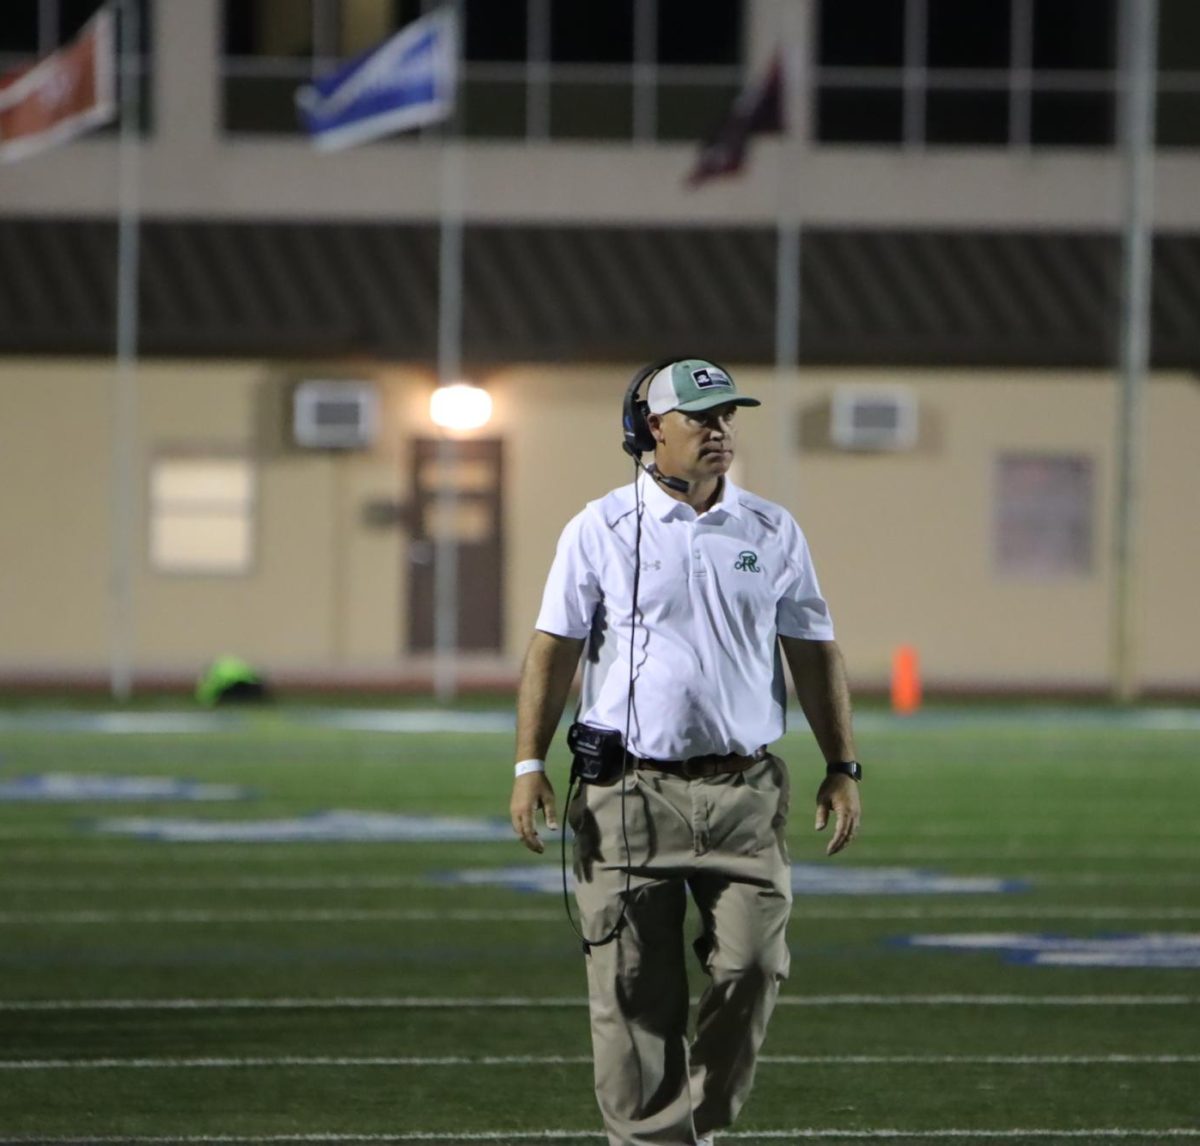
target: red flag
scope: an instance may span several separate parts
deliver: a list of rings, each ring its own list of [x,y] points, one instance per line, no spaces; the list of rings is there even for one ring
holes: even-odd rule
[[[738,173],[744,165],[750,137],[757,134],[780,133],[784,127],[783,102],[783,74],[781,54],[777,51],[766,74],[756,83],[741,92],[727,117],[714,135],[703,144],[695,166],[687,179],[687,186],[694,188],[711,178]]]
[[[71,42],[33,65],[20,68],[0,78],[0,160],[13,161],[54,146],[112,119],[116,110],[116,61],[114,15],[107,7],[100,10]]]

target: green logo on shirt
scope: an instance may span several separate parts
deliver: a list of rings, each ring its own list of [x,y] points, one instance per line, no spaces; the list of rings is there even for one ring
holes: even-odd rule
[[[764,571],[757,564],[758,558],[756,553],[752,551],[742,551],[734,565],[734,569],[738,571],[744,571],[754,573],[760,573]]]

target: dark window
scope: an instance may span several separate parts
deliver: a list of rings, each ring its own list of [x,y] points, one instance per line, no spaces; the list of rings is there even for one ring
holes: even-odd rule
[[[474,80],[468,76],[460,87],[461,107],[461,131],[467,136],[489,138],[523,138],[526,133],[526,88],[521,80]]]
[[[635,77],[631,68],[639,17],[655,11],[656,43],[641,45],[665,66],[651,95],[657,139],[697,139],[726,112],[736,96],[745,35],[745,0],[652,0],[568,0],[460,0],[465,10],[464,51],[469,66],[462,78],[460,128],[471,137],[522,138],[528,130],[554,138],[629,139],[634,130]],[[291,132],[297,130],[293,99],[296,85],[309,76],[314,32],[331,54],[359,53],[370,36],[405,26],[445,0],[309,0],[224,0],[224,127],[231,132]],[[550,74],[530,81],[525,66],[532,33],[548,35]],[[532,29],[529,12],[547,11],[548,26]],[[698,69],[694,76],[683,72],[689,65]],[[332,42],[340,28],[344,42]]]
[[[465,20],[465,55],[468,60],[523,62],[526,58],[528,0],[467,0]]]
[[[255,54],[257,47],[256,37],[257,25],[256,14],[251,4],[237,0],[225,0],[223,7],[223,50],[225,55],[246,56]]]
[[[1002,145],[1009,141],[1012,111],[1009,70],[1014,64],[1013,24],[1020,6],[1031,15],[1032,83],[1027,122],[1016,125],[1021,138],[1040,146],[1110,146],[1115,139],[1118,0],[923,0],[928,37],[919,56],[929,72],[923,89],[909,93],[921,106],[924,140],[932,144]],[[897,75],[882,70],[903,67],[912,0],[819,0],[818,54],[823,71],[815,97],[816,137],[823,142],[898,143],[904,139],[904,100]],[[1200,95],[1188,89],[1200,72],[1200,0],[1161,0],[1162,84],[1159,95],[1159,139],[1166,146],[1193,146],[1200,135]],[[834,69],[881,69],[873,76],[830,73]],[[961,84],[949,71],[1001,72],[997,77],[964,75]]]
[[[18,54],[37,54],[42,50],[39,41],[39,0],[3,0],[3,14],[0,18],[0,52]],[[67,43],[94,17],[103,5],[100,0],[57,0],[57,13],[58,45]],[[146,0],[141,0],[139,10],[143,27],[141,41],[144,52],[149,40],[146,30],[147,6]]]
[[[742,5],[740,0],[658,0],[658,61],[665,64],[720,64],[737,65],[742,59]]]
[[[0,21],[0,52],[19,54],[33,54],[39,51],[38,34],[38,9],[37,0],[7,0],[3,17]]]
[[[426,12],[427,6],[423,4],[422,0],[392,0],[392,11],[391,26],[395,29],[399,29],[417,19]]]
[[[1063,70],[1106,70],[1115,67],[1116,26],[1115,0],[1035,0],[1033,27],[1033,66],[1038,69]]]
[[[59,0],[59,42],[64,43],[72,39],[95,14],[102,5],[96,0]],[[141,14],[144,20],[146,5],[144,1],[140,6]]]
[[[631,133],[633,119],[632,90],[629,84],[595,83],[562,81],[552,82],[550,93],[550,135],[555,138],[592,139],[628,139]]]
[[[270,10],[258,0],[225,0],[223,7],[224,54],[231,56],[264,56],[288,58],[311,55],[313,20],[311,0],[291,0],[292,6],[288,13],[289,20],[272,24]]]
[[[59,0],[59,30],[60,42],[66,42],[73,38],[94,14],[99,6],[96,0]]]
[[[658,106],[657,135],[660,140],[678,140],[692,143],[711,136],[715,126],[724,123],[740,90],[739,84],[664,84],[658,88]]]
[[[593,0],[589,3],[581,3],[577,0],[553,0],[551,12],[551,57],[554,62],[573,63],[603,62],[608,63],[632,62],[633,57],[633,0]]]
[[[1160,0],[1159,68],[1163,70],[1185,70],[1200,71],[1200,4],[1195,0]]]
[[[932,144],[973,144],[977,145],[1006,144],[1008,136],[1008,96],[1006,91],[954,90],[929,90],[926,100],[926,140]]]
[[[932,68],[1007,68],[1010,59],[1011,7],[1010,0],[971,0],[967,4],[961,0],[928,0],[928,25],[929,33],[927,63]]]
[[[224,125],[227,130],[238,132],[276,134],[293,133],[299,130],[295,102],[295,91],[300,79],[268,76],[226,76],[224,83]]]
[[[819,46],[820,64],[827,66],[870,66],[899,67],[904,61],[904,0],[825,0],[820,11]]]
[[[1112,144],[1115,133],[1115,99],[1110,93],[1064,92],[1042,92],[1033,93],[1032,104],[1031,140],[1034,145],[1068,146],[1098,146]]]
[[[1157,101],[1157,115],[1156,138],[1158,144],[1165,147],[1200,147],[1200,92],[1160,92]]]
[[[818,137],[822,142],[839,143],[899,143],[903,135],[903,95],[900,89],[869,89],[842,87],[824,87],[818,91],[816,106]]]

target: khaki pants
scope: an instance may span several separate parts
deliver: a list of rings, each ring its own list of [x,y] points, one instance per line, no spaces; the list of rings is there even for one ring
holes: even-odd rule
[[[784,840],[789,788],[786,763],[771,754],[742,773],[693,780],[642,768],[609,787],[585,785],[567,812],[575,835],[576,895],[585,936],[598,939],[616,924],[631,870],[629,907],[616,940],[589,951],[587,964],[596,1092],[611,1146],[692,1146],[698,1137],[730,1125],[751,1091],[757,1054],[789,961],[785,930],[791,904],[790,871]],[[687,1038],[689,1003],[683,929],[688,890],[699,908],[703,932],[693,946],[710,981],[700,1001],[693,1040]]]

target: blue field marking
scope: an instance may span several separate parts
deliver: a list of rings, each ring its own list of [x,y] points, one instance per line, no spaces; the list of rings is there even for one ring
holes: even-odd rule
[[[299,729],[315,727],[396,735],[438,733],[510,733],[516,724],[512,707],[487,710],[416,709],[302,708],[275,707],[250,713],[242,711],[105,712],[52,709],[0,711],[0,732],[96,733],[113,735],[218,733],[245,729],[252,721]],[[1101,706],[933,706],[910,715],[897,715],[883,709],[861,708],[854,717],[859,731],[888,733],[997,728],[1138,730],[1149,733],[1200,732],[1200,706],[1182,707],[1113,708]],[[788,727],[794,731],[806,728],[802,712],[795,707],[789,711]]]
[[[221,820],[154,817],[113,818],[92,822],[91,829],[99,832],[167,842],[226,842],[249,843],[312,842],[484,842],[513,840],[512,827],[507,821],[476,818],[411,815],[343,810],[327,810],[296,817],[265,820]]]
[[[826,864],[792,864],[792,891],[798,895],[967,895],[1013,893],[1027,891],[1030,886],[1028,881],[985,876],[957,876],[904,867],[845,867]]]
[[[918,935],[907,937],[901,943],[913,947],[970,951],[998,951],[1003,953],[1005,961],[1040,966],[1073,967],[1190,969],[1200,968],[1200,933],[1152,933],[1107,935],[1084,938],[1041,934],[1003,933],[977,933],[972,934]]]
[[[214,802],[248,799],[255,793],[238,785],[204,783],[170,777],[102,775],[98,774],[44,773],[29,774],[0,781],[0,802],[66,802],[145,801]]]
[[[908,868],[886,867],[850,867],[798,863],[791,865],[793,891],[797,896],[956,895],[1011,893],[1027,890],[1030,885],[1025,881],[973,876],[949,876]],[[462,886],[497,886],[525,892],[552,893],[561,892],[561,874],[557,864],[540,864],[443,872],[432,874],[431,881]],[[568,886],[573,886],[573,878],[568,871]]]

